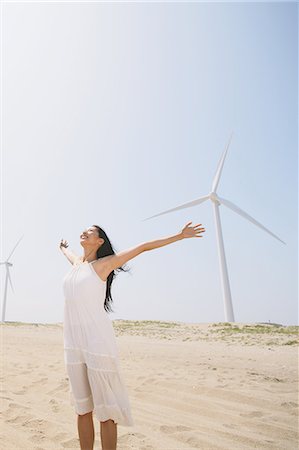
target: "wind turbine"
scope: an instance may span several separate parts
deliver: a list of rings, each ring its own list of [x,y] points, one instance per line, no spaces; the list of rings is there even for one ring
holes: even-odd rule
[[[235,322],[230,288],[227,267],[224,248],[223,238],[220,218],[219,207],[222,204],[259,227],[286,245],[286,243],[256,220],[233,203],[217,195],[216,193],[220,178],[224,163],[232,137],[233,133],[232,133],[225,149],[219,161],[212,185],[211,191],[209,194],[173,208],[147,218],[142,220],[147,220],[168,213],[201,204],[207,200],[211,200],[214,212],[214,216],[216,227],[216,234],[218,246],[221,280],[224,304],[225,320],[228,322]]]
[[[11,252],[9,256],[4,262],[0,262],[0,264],[5,264],[6,270],[6,276],[5,281],[4,294],[2,308],[2,322],[5,322],[6,298],[7,298],[7,289],[8,279],[9,279],[11,287],[14,293],[14,291],[10,275],[9,270],[12,265],[13,267],[13,265],[9,260],[16,248],[19,243],[23,237],[24,236],[23,234]]]

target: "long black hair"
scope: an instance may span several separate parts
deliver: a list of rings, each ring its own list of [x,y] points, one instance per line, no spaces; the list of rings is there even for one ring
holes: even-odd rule
[[[91,225],[97,229],[99,237],[104,239],[104,243],[101,245],[97,251],[97,259],[110,255],[115,254],[115,251],[106,233],[100,226],[96,225]],[[125,270],[123,266],[111,271],[107,278],[106,293],[104,307],[107,312],[114,312],[111,305],[113,301],[111,294],[111,285],[113,280],[117,273],[117,272],[122,271],[126,272],[131,269]]]

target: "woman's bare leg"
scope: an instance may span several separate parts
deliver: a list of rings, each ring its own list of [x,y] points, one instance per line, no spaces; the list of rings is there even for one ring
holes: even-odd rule
[[[117,442],[117,423],[116,423],[111,419],[108,420],[104,422],[100,422],[101,432],[101,438],[102,450],[116,450]]]
[[[83,415],[78,415],[77,424],[81,450],[93,450],[94,444],[94,428],[92,411],[88,413]]]

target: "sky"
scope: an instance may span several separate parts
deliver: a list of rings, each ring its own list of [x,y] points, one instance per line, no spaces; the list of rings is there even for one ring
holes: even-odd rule
[[[225,318],[213,207],[211,201],[145,221],[143,219],[209,193],[219,160],[232,132],[233,136],[226,158],[217,192],[219,196],[231,201],[285,241],[286,245],[223,205],[219,208],[235,321],[242,323],[271,322],[287,325],[298,325],[298,5],[293,3],[104,2],[2,2],[2,36],[1,46],[1,262],[5,261],[19,239],[23,237],[12,256],[10,270],[14,291],[8,286],[5,321],[63,323],[63,278],[72,267],[59,248],[60,239],[67,239],[70,248],[81,257],[80,233],[87,227],[97,224],[105,230],[116,252],[149,241],[178,234],[187,222],[200,223],[206,228],[203,238],[186,239],[141,254],[127,263],[130,273],[119,272],[112,283],[113,313],[108,314],[111,319],[179,321],[190,323],[224,322]],[[1,265],[1,313],[3,306],[5,268]]]

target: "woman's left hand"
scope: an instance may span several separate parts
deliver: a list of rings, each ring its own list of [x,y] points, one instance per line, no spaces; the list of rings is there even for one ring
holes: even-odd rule
[[[182,230],[181,233],[183,237],[183,238],[200,237],[204,237],[200,235],[201,233],[205,232],[205,228],[203,227],[199,227],[203,224],[198,224],[194,226],[189,226],[192,222],[193,221],[189,222],[188,222]]]

